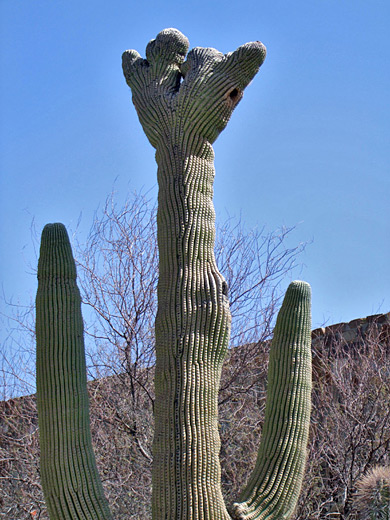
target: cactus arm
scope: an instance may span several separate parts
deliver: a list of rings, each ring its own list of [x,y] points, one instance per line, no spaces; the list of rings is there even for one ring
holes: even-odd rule
[[[37,375],[37,398],[41,459],[41,480],[46,502],[51,520],[104,520],[112,518],[103,491],[96,465],[91,440],[84,346],[80,296],[76,281],[76,269],[67,232],[63,224],[49,224],[43,229],[38,267],[38,289],[36,299]]]
[[[211,144],[226,125],[245,88],[256,73],[265,56],[265,48],[258,42],[247,44],[226,56],[213,49],[194,48],[185,58],[188,47],[188,40],[177,30],[169,29],[162,32],[147,45],[145,61],[136,51],[126,51],[123,56],[123,69],[142,126],[150,142],[156,149],[156,159],[158,166],[159,200],[157,217],[159,257],[158,310],[156,321],[155,421],[152,512],[155,519],[186,519],[221,520],[229,518],[221,493],[219,455],[220,443],[217,424],[217,397],[222,365],[230,336],[230,314],[226,284],[216,265],[214,254],[215,218],[213,204],[214,154]]]
[[[266,410],[262,437],[255,468],[240,498],[240,503],[234,504],[234,517],[241,520],[284,519],[290,518],[296,505],[300,490],[305,466],[310,417],[311,389],[311,347],[310,286],[304,282],[292,282],[287,290],[283,304],[278,316],[271,348],[269,366]]]

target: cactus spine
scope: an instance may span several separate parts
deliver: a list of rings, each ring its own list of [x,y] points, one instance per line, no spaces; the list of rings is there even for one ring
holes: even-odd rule
[[[86,383],[86,372],[80,295],[76,282],[76,269],[67,232],[63,224],[47,224],[42,233],[38,271],[38,288],[36,300],[37,374],[37,398],[41,459],[41,479],[46,502],[51,520],[105,520],[111,517],[98,474],[91,442],[88,399]]]

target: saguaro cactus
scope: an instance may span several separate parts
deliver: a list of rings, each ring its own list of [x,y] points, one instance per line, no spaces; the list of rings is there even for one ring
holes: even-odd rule
[[[220,520],[229,518],[221,493],[219,454],[220,443],[217,426],[217,397],[222,365],[229,339],[230,319],[227,284],[218,270],[214,256],[215,218],[212,200],[214,172],[212,144],[226,125],[245,88],[257,72],[265,57],[265,47],[259,42],[247,43],[226,56],[212,48],[195,48],[187,54],[188,39],[176,29],[166,29],[146,46],[146,61],[134,50],[123,53],[123,69],[126,80],[132,91],[133,101],[146,136],[156,150],[159,190],[157,219],[159,256],[158,311],[156,323],[155,425],[153,475],[153,518],[158,519],[197,519]],[[277,349],[278,363],[272,364],[269,403],[263,441],[255,471],[234,513],[237,518],[287,518],[295,504],[304,464],[304,445],[307,438],[310,392],[310,345],[309,290],[306,284],[296,283],[287,294],[287,311],[283,311],[279,326],[283,339]]]
[[[38,288],[36,300],[37,374],[37,398],[41,460],[41,480],[46,502],[51,520],[104,520],[112,518],[105,498],[97,470],[91,443],[84,346],[80,296],[76,281],[76,269],[67,232],[63,224],[49,224],[43,229],[38,267]]]

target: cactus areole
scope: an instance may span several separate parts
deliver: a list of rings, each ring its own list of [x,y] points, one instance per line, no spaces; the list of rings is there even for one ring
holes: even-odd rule
[[[265,58],[266,50],[260,42],[248,43],[225,55],[212,48],[195,48],[188,53],[188,39],[176,29],[166,29],[147,45],[145,60],[134,49],[123,53],[123,71],[144,132],[156,151],[159,190],[157,215],[159,258],[158,307],[156,320],[155,429],[153,448],[153,520],[221,520],[230,518],[221,494],[219,453],[220,442],[217,424],[217,397],[222,366],[230,336],[230,316],[227,285],[217,267],[214,255],[215,229],[215,215],[213,205],[214,155],[212,144],[225,127],[245,88],[257,73]],[[306,443],[310,385],[307,378],[299,389],[293,374],[308,376],[310,357],[307,353],[307,339],[310,347],[309,290],[307,284],[299,283],[294,289],[294,312],[303,315],[296,333],[294,321],[283,328],[283,341],[298,349],[295,335],[291,343],[290,330],[306,342],[304,353],[294,354],[294,361],[286,361],[287,383],[275,398],[278,416],[269,426],[266,435],[277,437],[274,445],[269,439],[266,448],[271,450],[257,465],[240,502],[234,505],[235,518],[287,518],[295,503],[304,463],[304,451],[299,443]]]

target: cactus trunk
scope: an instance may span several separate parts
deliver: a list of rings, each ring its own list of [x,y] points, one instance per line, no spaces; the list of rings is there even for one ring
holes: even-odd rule
[[[218,392],[222,366],[228,343],[230,330],[230,314],[228,300],[224,292],[225,283],[217,268],[214,256],[214,211],[212,203],[212,188],[214,173],[212,148],[207,142],[186,158],[183,150],[176,148],[176,157],[182,156],[177,165],[172,165],[173,149],[157,150],[159,190],[158,221],[158,238],[160,261],[158,291],[159,308],[156,321],[155,424],[153,472],[153,517],[157,519],[170,518],[174,519],[229,518],[221,495],[219,453],[220,444],[217,426],[218,404]]]
[[[104,520],[112,518],[109,511],[97,470],[91,440],[83,333],[83,325],[80,294],[76,282],[76,269],[66,229],[62,224],[49,224],[43,229],[38,268],[38,289],[36,299],[37,375],[37,399],[41,460],[41,480],[47,506],[51,520]]]

